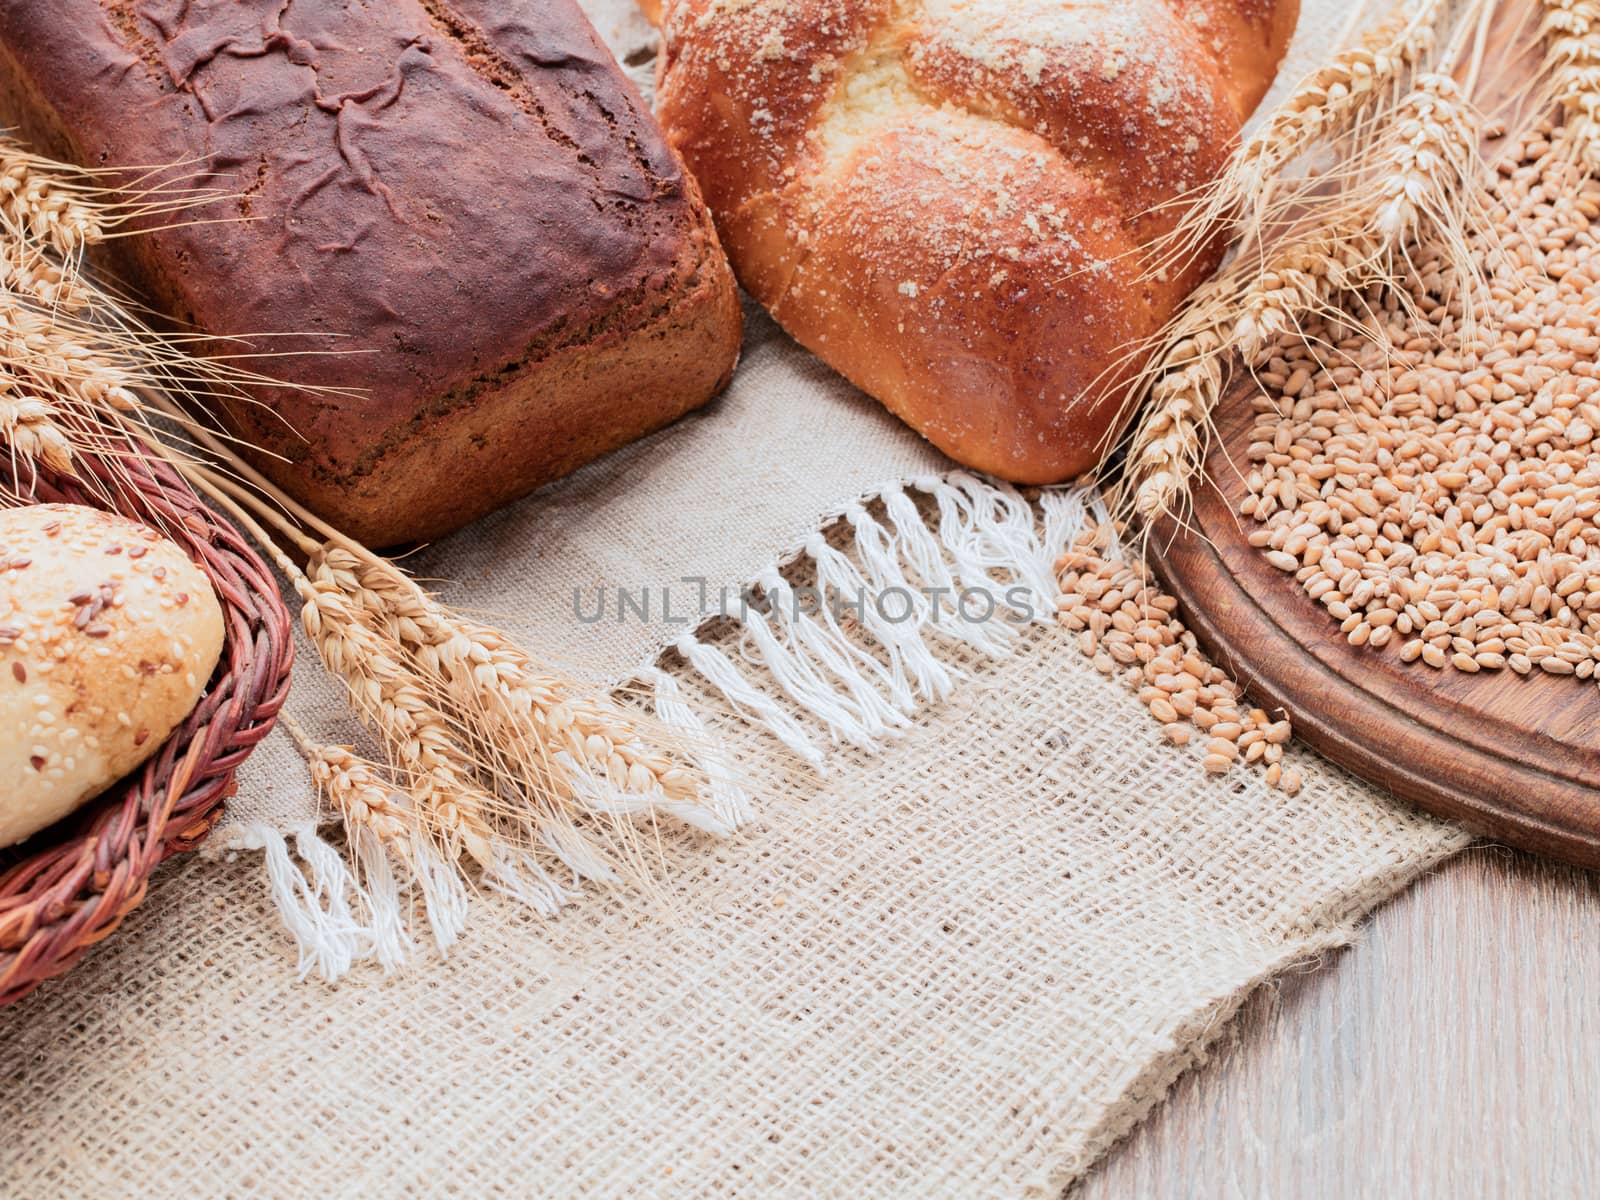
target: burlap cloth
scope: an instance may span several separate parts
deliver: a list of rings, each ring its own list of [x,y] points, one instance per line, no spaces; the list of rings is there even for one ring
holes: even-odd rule
[[[280,745],[258,756],[219,856],[186,858],[159,873],[147,903],[75,973],[0,1014],[0,1177],[23,1196],[484,1194],[590,1196],[1056,1196],[1192,1066],[1250,988],[1280,969],[1349,941],[1362,914],[1466,841],[1458,831],[1409,812],[1305,752],[1290,750],[1308,785],[1293,799],[1265,788],[1255,773],[1208,779],[1190,754],[1167,746],[1132,694],[1095,673],[1069,640],[1044,622],[1023,629],[1007,654],[946,641],[941,662],[967,676],[874,749],[827,744],[824,776],[785,752],[767,729],[735,720],[699,674],[666,660],[741,770],[760,819],[729,840],[673,832],[651,847],[653,894],[591,894],[551,918],[484,896],[448,958],[424,948],[395,975],[361,964],[337,984],[303,983],[245,830],[294,830],[316,815],[302,770]],[[528,640],[553,638],[602,676],[622,675],[673,639],[647,623],[585,627],[571,617],[571,588],[647,585],[689,574],[739,582],[782,560],[829,517],[897,483],[947,466],[758,320],[736,389],[708,412],[429,552],[419,569],[449,580],[452,600],[490,611]],[[301,672],[301,710],[330,737],[342,722],[313,672]],[[1306,41],[1326,47],[1345,5],[1311,5]],[[617,10],[605,10],[603,33],[639,37]],[[705,638],[739,659],[737,630]]]

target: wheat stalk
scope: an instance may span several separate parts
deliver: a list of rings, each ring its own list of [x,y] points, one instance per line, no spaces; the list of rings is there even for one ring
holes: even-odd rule
[[[105,237],[99,208],[61,166],[21,150],[15,143],[0,141],[0,220],[23,239],[45,244],[64,256],[71,256]]]
[[[449,611],[393,564],[325,526],[281,494],[275,497],[289,514],[262,506],[259,493],[197,465],[189,466],[201,487],[259,540],[267,539],[256,518],[267,519],[306,556],[303,569],[273,546],[275,560],[302,600],[302,622],[325,667],[344,683],[353,707],[382,743],[391,769],[410,794],[421,823],[437,832],[452,862],[464,849],[490,881],[542,908],[552,908],[567,895],[550,881],[536,857],[547,852],[590,878],[617,879],[618,854],[634,884],[648,882],[631,818],[661,812],[713,833],[729,832],[705,798],[711,782],[668,749],[677,739],[662,729],[646,734],[615,704],[541,668],[505,635]],[[599,817],[608,823],[611,856],[591,845],[579,830],[581,820]],[[319,542],[295,524],[297,518],[319,527],[327,540]]]
[[[1434,49],[1451,8],[1447,0],[1407,0],[1354,46],[1338,54],[1301,83],[1234,152],[1223,172],[1199,192],[1179,199],[1186,210],[1174,229],[1160,240],[1152,256],[1151,274],[1173,273],[1229,225],[1246,238],[1268,223],[1271,210],[1292,206],[1301,187],[1283,193],[1281,175],[1289,165],[1318,149],[1344,141],[1344,156],[1358,153],[1363,143],[1361,132],[1384,127],[1384,107],[1404,92],[1406,82]]]
[[[1567,152],[1588,170],[1600,169],[1600,3],[1595,0],[1541,0],[1543,13],[1540,32],[1545,42],[1551,99],[1562,108],[1565,118],[1562,135]]]
[[[302,602],[301,625],[330,673],[343,682],[356,712],[382,744],[407,786],[423,821],[442,838],[454,857],[464,850],[485,870],[496,870],[501,857],[496,851],[498,836],[491,823],[496,801],[474,781],[474,764],[453,738],[450,719],[431,704],[392,643],[364,619],[361,609],[340,584],[312,565],[312,574],[301,572],[280,553],[278,565],[287,574]]]
[[[269,381],[225,360],[193,356],[189,340],[156,335],[107,289],[81,271],[82,251],[127,217],[178,202],[160,191],[120,206],[83,174],[37,158],[0,140],[0,439],[16,460],[68,473],[76,455],[107,454],[116,434],[166,459],[268,553],[300,599],[302,628],[326,670],[343,684],[349,703],[382,748],[380,765],[344,747],[319,745],[288,723],[321,793],[345,822],[353,844],[379,845],[419,881],[430,904],[458,908],[463,860],[476,862],[485,881],[548,910],[568,896],[540,865],[552,855],[576,873],[614,879],[608,856],[586,842],[578,822],[603,820],[615,835],[609,848],[637,861],[636,819],[665,813],[706,830],[728,832],[705,797],[710,781],[689,765],[677,735],[649,726],[612,699],[542,667],[504,634],[451,612],[392,564],[338,533],[276,488],[181,404],[220,394],[246,401]],[[156,417],[184,422],[194,445],[179,449],[156,435],[149,422]]]
[[[1179,515],[1208,443],[1211,418],[1236,360],[1251,364],[1279,337],[1299,331],[1308,315],[1336,313],[1342,298],[1379,284],[1400,295],[1413,244],[1439,245],[1456,268],[1458,305],[1469,324],[1474,296],[1486,290],[1474,247],[1488,245],[1494,227],[1482,199],[1487,172],[1479,154],[1481,122],[1452,75],[1438,71],[1421,73],[1368,144],[1342,171],[1343,187],[1329,198],[1307,199],[1275,228],[1254,227],[1250,245],[1197,291],[1169,329],[1133,390],[1144,402],[1128,453],[1128,497],[1136,514],[1147,519]]]
[[[518,778],[550,797],[571,789],[561,757],[620,792],[686,802],[700,796],[705,781],[698,772],[648,743],[620,707],[542,669],[505,634],[446,609],[392,562],[345,541],[321,544],[309,554],[307,573],[314,579],[337,590],[360,606],[364,620],[386,637],[453,712],[474,718],[481,727],[469,736],[515,758]]]

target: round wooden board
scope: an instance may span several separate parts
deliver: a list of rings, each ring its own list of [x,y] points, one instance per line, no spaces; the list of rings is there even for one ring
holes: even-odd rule
[[[1298,737],[1331,760],[1408,801],[1508,844],[1590,867],[1600,867],[1600,690],[1595,683],[1545,675],[1519,676],[1508,670],[1473,674],[1402,664],[1393,645],[1382,650],[1350,647],[1335,623],[1287,574],[1274,568],[1245,541],[1250,520],[1239,516],[1254,384],[1233,391],[1218,411],[1218,435],[1196,494],[1190,530],[1167,523],[1149,539],[1152,562],[1182,606],[1183,619],[1216,660],[1230,670],[1261,706],[1289,714]]]

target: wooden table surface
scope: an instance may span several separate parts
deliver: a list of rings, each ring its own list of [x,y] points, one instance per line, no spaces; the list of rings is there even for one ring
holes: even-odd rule
[[[1487,846],[1458,858],[1377,913],[1357,946],[1280,980],[1254,997],[1206,1064],[1181,1080],[1169,1099],[1072,1191],[1072,1200],[1143,1198],[1561,1197],[1600,1196],[1600,877]]]

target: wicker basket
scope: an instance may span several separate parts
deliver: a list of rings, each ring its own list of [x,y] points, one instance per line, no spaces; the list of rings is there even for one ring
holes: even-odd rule
[[[131,446],[118,471],[132,477],[132,486],[112,484],[103,460],[81,459],[78,470],[101,474],[96,486],[43,472],[19,485],[0,455],[0,486],[43,502],[64,502],[107,508],[113,495],[116,512],[156,527],[183,547],[209,576],[225,613],[226,644],[214,678],[195,711],[144,766],[69,818],[0,853],[0,1006],[20,998],[46,979],[67,972],[93,944],[109,935],[143,898],[151,872],[166,858],[197,846],[218,820],[238,767],[270,729],[287,694],[292,653],[291,622],[271,573],[236,530],[210,512],[169,464],[142,458]]]

